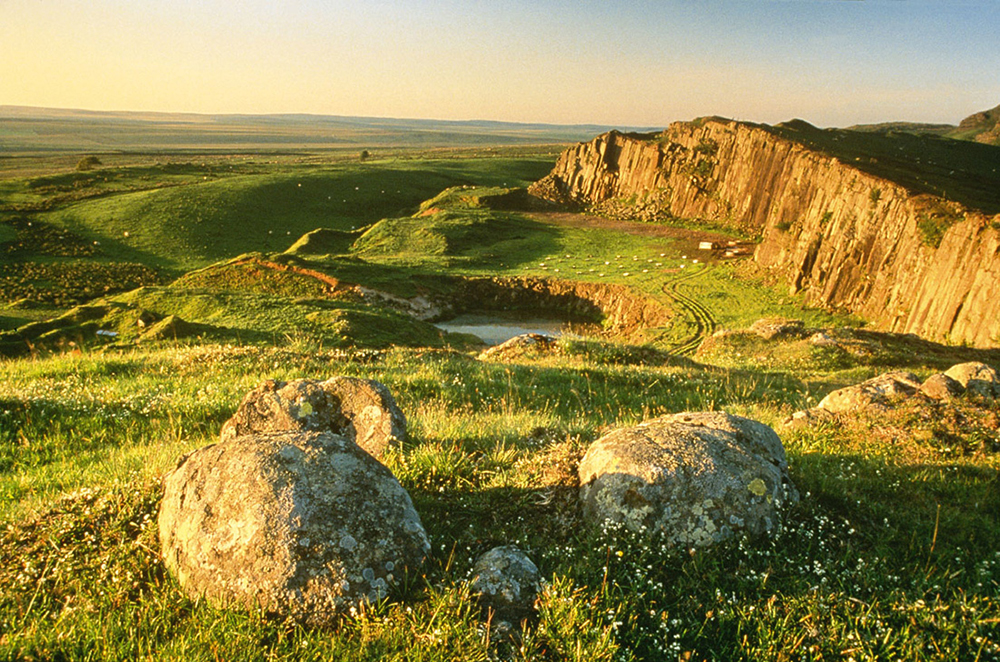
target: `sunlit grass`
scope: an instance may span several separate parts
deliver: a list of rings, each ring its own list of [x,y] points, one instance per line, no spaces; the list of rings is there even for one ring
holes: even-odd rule
[[[505,364],[480,362],[453,352],[396,349],[369,356],[347,352],[300,353],[290,348],[210,345],[61,356],[0,363],[0,396],[5,464],[1,475],[6,533],[0,535],[4,558],[0,617],[6,634],[0,645],[5,656],[211,659],[225,650],[229,659],[252,659],[263,650],[273,659],[490,659],[672,659],[691,650],[693,657],[773,659],[791,651],[813,658],[997,659],[1000,575],[996,447],[983,443],[955,454],[922,433],[909,413],[782,433],[802,503],[791,510],[780,536],[739,542],[692,554],[622,530],[591,531],[579,525],[575,497],[575,463],[590,442],[611,427],[682,409],[722,408],[774,424],[804,402],[801,383],[780,370],[767,374],[686,364],[601,363],[596,354],[540,357]],[[244,393],[264,378],[329,377],[337,373],[376,378],[388,384],[409,419],[410,442],[384,459],[410,492],[435,547],[423,573],[385,602],[344,621],[335,637],[248,613],[220,611],[183,597],[159,564],[154,524],[159,495],[158,478],[185,451],[209,443]],[[529,552],[550,582],[523,634],[493,642],[465,583],[475,558],[496,544],[517,544]],[[962,431],[990,435],[989,412],[968,401]],[[608,347],[608,357],[630,356]]]

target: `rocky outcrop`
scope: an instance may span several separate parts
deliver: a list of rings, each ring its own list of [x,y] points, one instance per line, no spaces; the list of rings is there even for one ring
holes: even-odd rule
[[[691,123],[677,123],[659,135],[606,134],[563,152],[551,174],[530,189],[534,195],[590,206],[621,199],[647,210],[652,203],[664,216],[709,220],[763,237],[754,255],[760,265],[784,273],[794,291],[803,291],[811,304],[846,308],[871,320],[879,329],[920,335],[930,339],[995,347],[1000,340],[1000,218],[992,218],[931,195],[917,195],[898,185],[759,126],[719,119],[709,119]]]
[[[996,399],[1000,398],[1000,378],[992,367],[980,362],[968,362],[953,366],[943,373],[933,374],[921,383],[916,375],[901,371],[885,373],[860,383],[835,390],[823,398],[814,408],[796,412],[783,422],[788,427],[802,427],[833,419],[836,415],[853,415],[864,412],[877,414],[887,412],[902,405],[940,403],[948,403],[961,396],[973,395],[988,406]]]
[[[158,521],[162,554],[167,568],[191,597],[204,597],[219,605],[235,604],[316,626],[327,626],[361,602],[381,600],[406,569],[418,566],[430,549],[428,539],[408,494],[388,469],[347,438],[326,432],[284,432],[237,437],[190,453],[164,481],[164,495]]]
[[[798,494],[789,479],[787,462],[781,441],[772,429],[756,421],[720,412],[679,413],[654,419],[634,427],[615,430],[594,442],[580,463],[579,472],[584,515],[596,525],[608,521],[635,531],[660,532],[668,542],[685,547],[705,546],[741,533],[764,534],[779,526],[781,507],[798,500]]]

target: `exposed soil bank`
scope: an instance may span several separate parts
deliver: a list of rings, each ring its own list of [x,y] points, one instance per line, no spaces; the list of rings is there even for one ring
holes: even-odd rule
[[[535,311],[563,316],[569,321],[599,323],[609,332],[618,335],[630,335],[643,329],[664,326],[672,316],[670,310],[658,302],[639,294],[624,286],[618,285],[535,278],[466,278],[457,282],[453,295],[447,303],[452,314],[483,310],[506,310]]]

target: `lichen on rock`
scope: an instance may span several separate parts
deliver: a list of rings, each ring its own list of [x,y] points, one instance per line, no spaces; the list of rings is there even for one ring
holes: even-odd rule
[[[705,546],[728,538],[739,532],[762,535],[778,527],[783,506],[798,500],[798,494],[789,479],[786,457],[780,440],[771,428],[755,421],[721,412],[695,412],[670,415],[611,432],[595,442],[586,453],[579,468],[584,516],[593,523],[610,521],[636,531],[660,532],[673,544],[689,547]]]
[[[317,431],[324,430],[345,436],[376,457],[380,457],[387,447],[403,445],[406,439],[406,419],[389,390],[378,381],[347,377],[337,377],[327,380],[299,379],[286,382],[269,380],[259,385],[244,398],[234,415],[223,425],[220,437],[223,441],[247,434],[287,430]]]
[[[243,435],[195,451],[182,459],[176,469],[166,476],[158,525],[165,567],[177,578],[185,592],[223,606],[233,604],[323,627],[362,602],[381,599],[407,569],[418,567],[431,547],[409,496],[389,470],[347,438],[326,432],[285,432]]]
[[[1000,398],[1000,379],[996,370],[986,364],[979,362],[969,362],[952,366],[944,374],[960,383],[968,391],[987,398]]]
[[[538,568],[524,552],[513,546],[501,546],[492,549],[480,557],[474,566],[471,588],[479,597],[481,604],[496,611],[502,618],[515,617],[531,610],[536,596],[541,588],[541,578]]]

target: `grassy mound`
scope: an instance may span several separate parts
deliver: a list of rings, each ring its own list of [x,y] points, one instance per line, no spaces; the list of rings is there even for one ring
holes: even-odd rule
[[[360,236],[361,232],[348,232],[324,228],[318,228],[302,236],[284,252],[289,254],[305,256],[316,255],[335,255],[347,253],[354,242]]]
[[[266,169],[239,163],[226,165],[180,164],[170,168],[164,166],[109,169],[2,182],[0,210],[28,212],[32,219],[81,238],[86,245],[98,241],[103,253],[114,260],[141,263],[177,274],[250,251],[284,251],[298,237],[319,226],[346,233],[384,217],[413,212],[421,202],[450,186],[468,183],[526,185],[552,167],[549,158],[470,158],[356,163],[337,165],[284,164]]]

